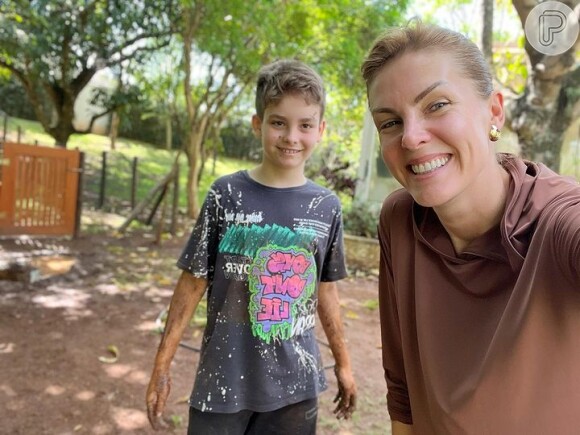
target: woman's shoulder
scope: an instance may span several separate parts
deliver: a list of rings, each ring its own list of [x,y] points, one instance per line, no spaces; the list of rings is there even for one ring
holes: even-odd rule
[[[385,214],[389,215],[394,213],[401,212],[407,213],[411,210],[414,203],[414,199],[408,191],[403,188],[401,188],[394,191],[387,196],[384,201],[382,206],[381,215]]]

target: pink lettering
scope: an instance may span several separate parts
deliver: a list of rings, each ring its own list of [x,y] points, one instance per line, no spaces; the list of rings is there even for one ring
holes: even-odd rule
[[[257,317],[258,321],[280,321],[284,320],[289,319],[290,315],[290,307],[289,302],[285,301],[275,297],[271,299],[267,298],[261,298],[262,307],[261,311],[257,313]]]
[[[292,270],[297,274],[303,274],[307,269],[310,266],[311,262],[302,254],[300,254],[293,258]]]
[[[273,293],[285,295],[288,294],[293,298],[298,298],[304,289],[306,284],[306,280],[301,278],[298,274],[285,279],[280,274],[271,276],[260,276],[261,283],[264,287],[263,291],[263,295],[267,295]]]
[[[275,252],[270,255],[270,258],[267,263],[267,270],[272,274],[285,272],[291,270],[295,273],[302,274],[307,270],[311,263],[302,253],[295,256],[290,253]]]

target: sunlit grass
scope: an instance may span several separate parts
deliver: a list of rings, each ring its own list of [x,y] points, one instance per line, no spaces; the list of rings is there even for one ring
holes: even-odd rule
[[[116,140],[115,150],[111,150],[111,141],[109,137],[95,134],[73,134],[67,144],[67,149],[77,149],[85,153],[85,162],[87,169],[87,177],[85,177],[85,187],[95,198],[98,194],[103,151],[107,153],[106,200],[121,199],[126,202],[130,199],[131,165],[134,158],[138,159],[138,180],[136,195],[137,203],[147,196],[148,192],[170,171],[177,154],[176,151],[168,151],[143,142],[120,138]],[[213,161],[209,158],[199,183],[198,200],[201,204],[211,184],[217,177],[251,167],[253,163],[245,161],[219,156],[214,166]],[[37,122],[16,118],[8,118],[8,126],[9,139],[16,141],[19,127],[21,131],[20,143],[54,146],[54,139],[44,131],[41,125]],[[184,210],[187,205],[187,196],[186,192],[188,169],[187,157],[182,153],[179,159],[180,170],[179,185],[179,207]]]

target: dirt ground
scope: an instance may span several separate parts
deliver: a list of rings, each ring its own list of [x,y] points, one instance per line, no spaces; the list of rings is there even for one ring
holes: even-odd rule
[[[160,338],[158,318],[169,302],[178,273],[174,265],[187,236],[183,234],[156,246],[153,235],[135,231],[121,236],[105,226],[108,221],[93,222],[85,222],[79,239],[31,238],[25,237],[0,240],[0,262],[15,262],[33,259],[40,271],[32,283],[0,280],[0,434],[152,434],[145,412],[144,397],[155,352]],[[386,389],[382,374],[376,286],[376,277],[357,276],[339,282],[343,317],[359,392],[358,410],[351,421],[337,421],[332,413],[336,385],[332,368],[333,360],[321,328],[318,332],[330,386],[320,397],[319,434],[390,434],[385,398]],[[188,407],[186,401],[192,385],[198,354],[195,350],[201,340],[202,328],[194,325],[184,335],[185,348],[180,346],[172,367],[173,386],[165,416],[171,426],[164,433],[186,433]]]

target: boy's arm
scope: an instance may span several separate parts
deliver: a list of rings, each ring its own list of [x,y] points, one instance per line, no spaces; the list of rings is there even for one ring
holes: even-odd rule
[[[341,321],[339,299],[337,286],[335,282],[320,282],[319,286],[318,303],[318,314],[335,360],[335,372],[337,379],[339,390],[334,400],[337,405],[334,411],[338,419],[342,418],[349,419],[356,408],[356,386],[352,372],[350,359],[344,338],[343,326]]]
[[[204,294],[207,286],[207,280],[202,278],[196,278],[188,272],[183,271],[175,288],[171,301],[168,315],[165,330],[158,349],[146,395],[146,401],[148,418],[153,428],[158,429],[164,425],[162,415],[171,388],[170,366],[184,331]]]

